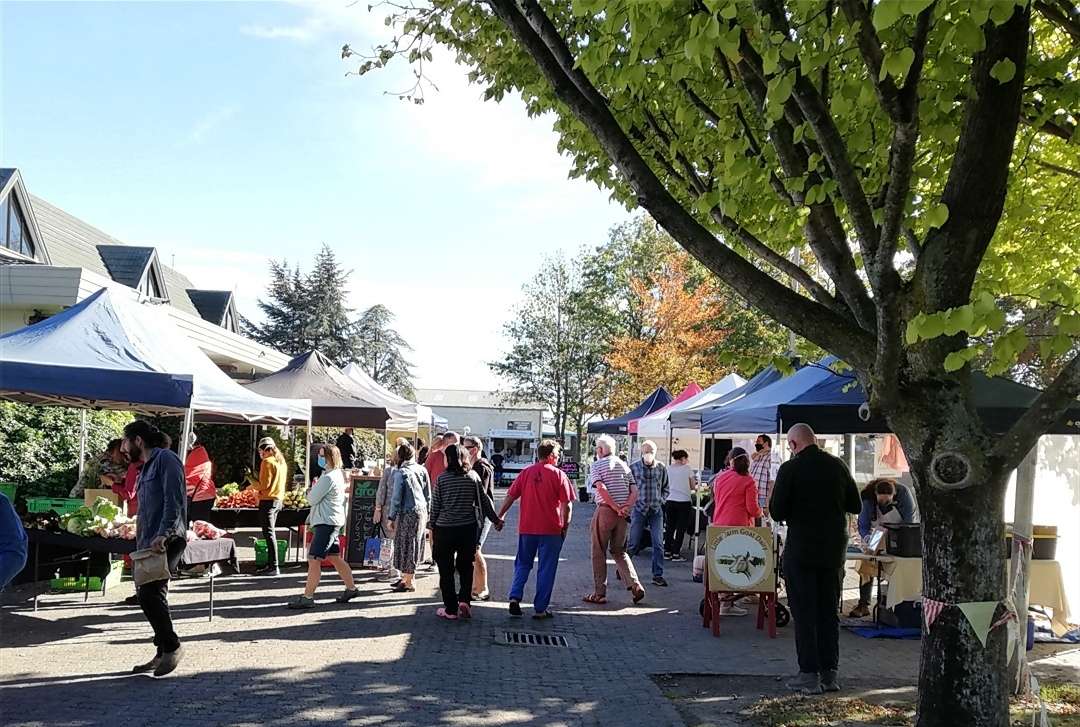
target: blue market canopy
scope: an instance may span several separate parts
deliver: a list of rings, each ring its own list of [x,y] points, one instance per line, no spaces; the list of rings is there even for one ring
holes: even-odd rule
[[[869,420],[860,419],[859,409],[866,401],[865,392],[851,373],[838,374],[827,368],[837,359],[828,356],[816,364],[805,366],[794,374],[715,411],[703,419],[703,433],[768,433],[783,430],[798,422],[807,423],[819,434],[883,433],[891,431],[882,413],[871,410]],[[975,406],[986,427],[992,432],[1004,433],[1031,405],[1041,391],[1006,379],[972,373],[971,388]],[[1069,411],[1062,422],[1049,430],[1047,434],[1080,434],[1080,403]]]
[[[779,380],[782,375],[776,368],[770,365],[740,386],[721,395],[716,394],[717,389],[726,379],[704,391],[696,397],[686,402],[670,414],[671,428],[681,428],[700,429],[705,418],[721,407],[729,405]]]
[[[253,423],[292,423],[310,420],[310,401],[274,399],[247,391],[226,374],[176,328],[167,315],[155,305],[143,304],[121,292],[102,289],[78,304],[43,321],[0,336],[0,399],[39,404],[123,410],[146,414],[180,414],[191,408],[199,419]]]
[[[617,418],[589,423],[587,429],[588,434],[628,434],[629,421],[643,417],[669,404],[673,398],[669,392],[661,386],[654,391],[633,410]]]

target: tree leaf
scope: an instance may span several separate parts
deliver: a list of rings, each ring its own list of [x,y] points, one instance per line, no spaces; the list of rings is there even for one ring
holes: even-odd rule
[[[995,63],[990,72],[990,76],[1003,84],[1007,83],[1014,78],[1016,71],[1016,66],[1014,62],[1008,58],[1004,58]]]
[[[873,20],[873,26],[879,33],[893,25],[902,16],[902,8],[899,0],[881,0],[874,9]]]
[[[949,215],[949,210],[947,205],[943,203],[939,203],[934,207],[927,211],[924,216],[928,229],[937,228],[941,227],[947,222]]]

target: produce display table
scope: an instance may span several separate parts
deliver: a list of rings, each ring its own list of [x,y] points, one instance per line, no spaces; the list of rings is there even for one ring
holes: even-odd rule
[[[84,537],[69,533],[59,533],[30,528],[27,532],[28,541],[35,546],[35,582],[39,581],[40,567],[39,549],[41,544],[69,548],[77,555],[81,553],[95,552],[126,555],[136,550],[136,541],[116,538]],[[218,563],[226,563],[238,571],[235,542],[230,538],[221,538],[216,540],[197,540],[189,541],[181,558],[180,566],[210,565]],[[209,580],[209,618],[213,619],[214,580],[215,574],[211,568]],[[89,588],[89,561],[87,558],[86,588],[84,592],[84,602],[88,600]],[[38,611],[38,600],[39,594],[35,592],[34,603],[34,611]],[[103,579],[102,594],[106,585]]]
[[[219,528],[231,531],[241,528],[260,528],[258,508],[243,508],[223,509],[213,508],[207,521]],[[275,526],[285,528],[289,534],[289,548],[294,551],[297,561],[301,560],[301,554],[303,543],[298,531],[305,523],[310,512],[310,508],[283,508],[278,514]],[[293,534],[297,535],[294,548]]]
[[[1029,574],[1029,604],[1052,609],[1052,626],[1055,633],[1060,635],[1069,631],[1067,620],[1069,610],[1060,563],[1055,560],[1031,560]],[[919,600],[922,595],[922,581],[921,558],[906,558],[884,555],[870,555],[858,553],[848,553],[848,560],[868,560],[879,564],[879,590],[881,579],[888,580],[886,604],[891,609],[901,602]]]

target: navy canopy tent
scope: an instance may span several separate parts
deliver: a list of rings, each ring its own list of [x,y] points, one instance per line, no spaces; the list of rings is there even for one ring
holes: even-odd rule
[[[827,367],[837,360],[833,357],[827,357],[816,364],[804,367],[794,374],[717,410],[704,418],[702,432],[707,433],[751,433],[776,432],[798,422],[809,424],[817,434],[884,433],[891,431],[880,412],[871,411],[866,421],[859,417],[859,409],[866,401],[865,393],[852,373],[837,374]],[[1004,432],[1028,409],[1040,392],[1036,389],[1001,378],[991,378],[975,372],[970,379],[976,408],[988,429],[998,433]],[[1080,404],[1069,411],[1063,422],[1046,432],[1050,434],[1080,434]]]
[[[635,409],[617,418],[589,423],[586,431],[590,434],[627,434],[629,421],[641,418],[669,404],[674,398],[662,385],[653,392]]]
[[[780,379],[782,375],[776,368],[771,365],[761,371],[741,386],[709,402],[704,406],[673,413],[670,418],[672,428],[678,427],[700,429],[705,419],[716,412],[719,408],[727,406],[748,396]]]

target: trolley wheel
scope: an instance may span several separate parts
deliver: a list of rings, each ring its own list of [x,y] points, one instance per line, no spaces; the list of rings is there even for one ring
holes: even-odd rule
[[[779,627],[784,627],[788,625],[790,621],[790,612],[784,604],[777,602],[775,606],[776,625]]]
[[[706,604],[706,599],[702,598],[699,605],[699,615],[703,617],[704,615]]]

